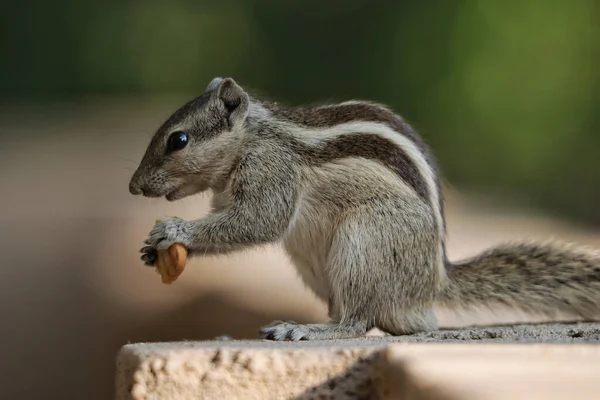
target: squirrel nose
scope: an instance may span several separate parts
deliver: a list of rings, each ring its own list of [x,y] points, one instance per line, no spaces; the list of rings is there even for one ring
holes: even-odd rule
[[[143,189],[136,184],[135,182],[131,181],[129,185],[129,192],[133,195],[138,195],[143,194]]]

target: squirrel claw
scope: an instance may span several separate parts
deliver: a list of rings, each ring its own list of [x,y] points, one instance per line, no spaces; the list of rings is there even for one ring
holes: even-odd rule
[[[144,260],[144,264],[148,266],[154,266],[155,263],[158,257],[158,251],[152,247],[150,246],[146,246],[139,250],[142,254],[140,258],[143,262]]]

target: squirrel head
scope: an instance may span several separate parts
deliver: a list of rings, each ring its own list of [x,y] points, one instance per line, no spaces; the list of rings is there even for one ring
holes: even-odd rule
[[[138,168],[130,180],[129,189],[130,193],[150,197],[160,197],[165,196],[167,200],[174,201],[215,187],[224,177],[230,173],[248,115],[250,99],[248,94],[231,78],[215,78],[209,84],[203,94],[187,103],[173,113],[154,135],[149,144]]]

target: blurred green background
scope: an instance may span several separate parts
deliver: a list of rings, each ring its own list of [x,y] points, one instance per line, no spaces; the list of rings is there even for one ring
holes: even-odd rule
[[[200,93],[213,76],[232,76],[249,88],[289,104],[361,98],[387,103],[414,124],[433,148],[449,183],[465,188],[500,193],[557,214],[591,224],[600,224],[600,169],[596,160],[600,125],[600,5],[595,0],[551,1],[410,1],[388,0],[302,1],[256,0],[152,1],[28,0],[4,3],[0,15],[1,38],[0,93],[5,102],[75,100],[92,95],[144,95],[156,97],[176,93],[179,100]]]
[[[448,215],[450,259],[461,259],[505,240],[559,238],[600,247],[600,163],[596,152],[600,144],[600,2],[591,0],[413,1],[155,0],[21,0],[0,4],[0,322],[0,355],[0,399],[104,399],[114,397],[115,354],[127,342],[210,339],[222,333],[237,338],[256,338],[259,327],[278,319],[312,323],[327,320],[326,307],[302,286],[287,257],[276,249],[259,249],[232,257],[196,258],[174,286],[162,285],[154,272],[140,264],[138,250],[156,218],[173,214],[187,219],[200,218],[208,211],[207,197],[197,196],[173,203],[130,196],[128,182],[153,132],[179,105],[200,93],[214,76],[231,76],[248,89],[291,105],[362,98],[389,104],[417,128],[431,146],[450,185]],[[461,325],[449,316],[441,326]]]

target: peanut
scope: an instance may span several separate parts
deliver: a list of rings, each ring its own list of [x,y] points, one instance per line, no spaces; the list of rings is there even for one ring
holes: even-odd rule
[[[162,250],[158,251],[158,256],[156,262],[155,261],[156,270],[161,276],[163,284],[172,284],[183,272],[186,266],[188,251],[182,244],[175,243],[166,250]],[[155,222],[160,222],[160,219]]]

